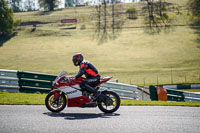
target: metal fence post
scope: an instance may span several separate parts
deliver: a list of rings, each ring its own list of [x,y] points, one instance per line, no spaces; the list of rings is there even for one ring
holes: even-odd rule
[[[173,77],[172,70],[172,66],[171,68],[171,84],[173,84]]]
[[[144,89],[142,87],[142,100],[144,100]]]

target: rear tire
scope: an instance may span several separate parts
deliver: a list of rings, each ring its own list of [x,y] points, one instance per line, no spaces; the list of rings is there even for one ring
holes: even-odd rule
[[[106,91],[102,92],[102,93],[112,99],[112,105],[107,106],[105,102],[102,102],[98,103],[98,106],[101,111],[105,113],[112,113],[116,111],[117,111],[120,106],[120,97],[115,92],[109,91]]]
[[[46,96],[45,100],[45,104],[48,110],[52,112],[59,112],[63,110],[66,106],[66,100],[67,102],[65,95],[63,93],[60,95],[58,97],[56,101],[54,101],[54,94],[55,93],[51,92]]]

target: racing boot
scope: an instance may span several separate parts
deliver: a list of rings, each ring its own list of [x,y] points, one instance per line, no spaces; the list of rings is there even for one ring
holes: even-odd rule
[[[92,96],[91,95],[92,101],[96,101],[96,99],[100,96],[101,92],[99,91],[98,91],[89,85],[85,84],[84,89],[89,92],[94,94]]]
[[[98,99],[101,94],[101,92],[99,91],[95,91],[97,92],[93,94],[92,100],[95,101]]]

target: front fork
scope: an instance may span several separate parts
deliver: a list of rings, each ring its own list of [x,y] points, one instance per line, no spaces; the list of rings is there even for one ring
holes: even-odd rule
[[[62,93],[62,91],[58,90],[53,90],[50,92],[54,93],[54,101],[56,101],[58,99],[59,95],[63,94]]]

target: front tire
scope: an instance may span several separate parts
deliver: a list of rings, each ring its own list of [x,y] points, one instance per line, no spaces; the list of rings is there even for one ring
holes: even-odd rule
[[[106,99],[110,101],[106,101],[98,103],[98,106],[101,111],[105,113],[112,113],[116,111],[117,111],[120,106],[120,97],[115,92],[109,91],[105,91],[101,93],[105,95],[109,98]]]
[[[51,92],[46,96],[45,100],[45,104],[48,110],[52,112],[59,112],[63,110],[66,106],[66,101],[67,101],[65,96],[62,92],[62,94],[58,96],[57,100],[54,100],[54,96],[55,96],[53,92]]]

